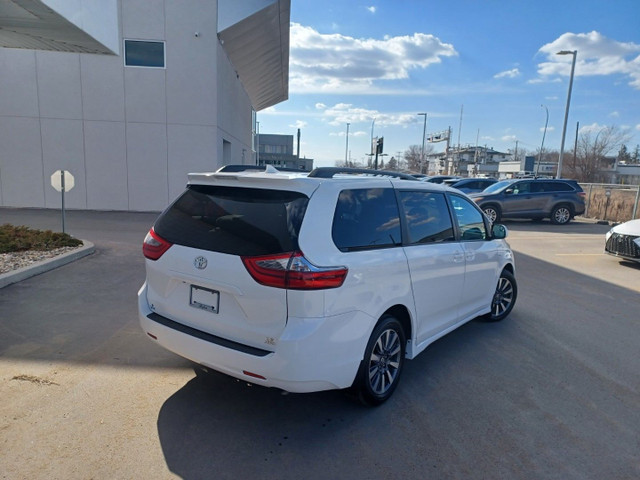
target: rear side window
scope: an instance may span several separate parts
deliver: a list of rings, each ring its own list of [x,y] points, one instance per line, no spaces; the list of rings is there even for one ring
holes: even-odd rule
[[[264,255],[288,252],[298,250],[298,234],[307,205],[308,199],[305,195],[297,192],[245,188],[192,185],[160,217],[154,226],[155,231],[162,237],[172,243],[195,248],[228,254],[246,256]]]
[[[402,243],[399,213],[394,190],[390,188],[378,188],[376,189],[358,189],[344,190],[340,193],[333,220],[332,235],[335,245],[342,251],[349,251],[392,247]]]
[[[543,187],[543,191],[548,192],[574,191],[574,188],[570,185],[564,182],[542,182]]]
[[[454,231],[445,196],[444,194],[419,191],[401,191],[399,195],[407,225],[408,237],[408,244],[415,244],[434,243],[455,240]]]

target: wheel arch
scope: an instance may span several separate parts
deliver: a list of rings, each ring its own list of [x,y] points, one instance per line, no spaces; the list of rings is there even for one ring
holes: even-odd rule
[[[573,217],[575,213],[575,209],[572,203],[571,202],[563,201],[559,201],[552,206],[551,210],[551,214],[553,213],[555,209],[560,207],[562,206],[566,206],[569,210],[571,214],[572,218]]]
[[[502,209],[499,203],[498,203],[494,201],[489,201],[479,206],[482,211],[484,212],[486,208],[490,208],[489,207],[493,208],[496,212],[498,217],[498,222],[502,215]]]
[[[397,304],[387,309],[380,318],[387,314],[394,316],[400,323],[404,331],[406,340],[408,341],[412,339],[412,333],[413,331],[411,317],[410,313],[406,306],[401,304]]]

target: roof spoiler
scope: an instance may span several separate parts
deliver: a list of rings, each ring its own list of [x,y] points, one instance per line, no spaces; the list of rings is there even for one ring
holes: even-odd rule
[[[308,170],[302,170],[293,168],[281,167],[276,167],[270,164],[264,165],[253,165],[233,164],[225,165],[218,169],[215,173],[234,173],[248,171],[258,171],[268,173],[287,172],[308,173]]]

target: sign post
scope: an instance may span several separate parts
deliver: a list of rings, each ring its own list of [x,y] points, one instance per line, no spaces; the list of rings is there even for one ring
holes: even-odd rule
[[[51,179],[51,185],[56,191],[61,192],[62,223],[62,232],[65,233],[65,191],[69,191],[73,188],[75,184],[75,180],[73,176],[70,172],[63,170],[57,170],[52,174]]]

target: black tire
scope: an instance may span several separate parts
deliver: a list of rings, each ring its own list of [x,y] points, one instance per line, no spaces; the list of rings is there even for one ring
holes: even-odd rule
[[[364,358],[361,363],[352,388],[352,393],[364,404],[370,406],[377,406],[389,399],[398,385],[403,368],[405,359],[406,338],[403,327],[393,315],[384,314],[381,318],[372,333],[364,353]]]
[[[569,223],[573,215],[571,208],[567,204],[562,204],[554,207],[551,213],[550,219],[553,224],[559,225],[563,225]]]
[[[496,223],[500,221],[501,217],[501,211],[499,207],[491,204],[492,205],[487,205],[482,207],[483,212],[485,213],[491,222],[495,224]]]
[[[497,283],[491,305],[491,312],[484,317],[485,321],[496,322],[505,319],[511,312],[516,302],[518,290],[517,283],[514,275],[507,270],[503,270]]]

